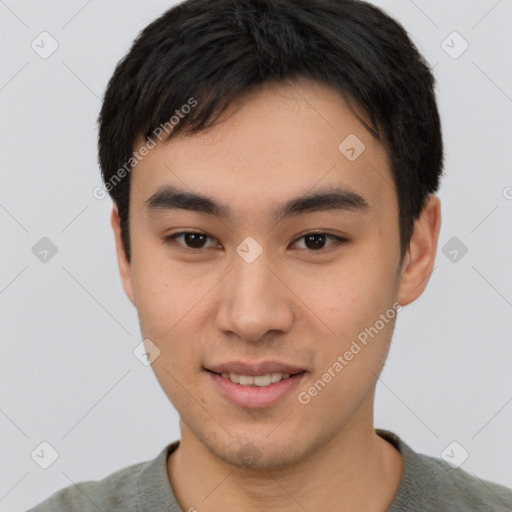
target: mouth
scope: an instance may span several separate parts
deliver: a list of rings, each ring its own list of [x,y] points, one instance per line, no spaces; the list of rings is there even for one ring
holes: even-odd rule
[[[239,362],[234,362],[204,368],[214,385],[215,390],[232,405],[243,408],[254,409],[269,407],[275,405],[282,399],[296,389],[307,375],[308,371],[302,368],[276,362],[267,362],[250,365]]]
[[[206,370],[208,371],[238,385],[250,387],[267,387],[287,379],[301,375],[305,373],[305,370],[291,374],[287,373],[274,372],[261,375],[243,375],[232,372],[227,372],[217,373],[210,370]]]

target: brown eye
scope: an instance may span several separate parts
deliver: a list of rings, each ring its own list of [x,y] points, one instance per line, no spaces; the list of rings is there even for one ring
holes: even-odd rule
[[[302,249],[306,249],[310,251],[315,252],[321,251],[329,247],[336,246],[348,240],[337,236],[319,232],[313,232],[302,236],[297,240],[304,240],[305,247],[299,247]],[[331,239],[335,242],[325,247],[326,239]]]
[[[206,240],[207,236],[204,235],[199,233],[185,233],[184,236],[184,240],[185,242],[188,247],[197,248],[202,248]]]
[[[180,239],[183,241],[177,244],[185,249],[198,250],[206,248],[205,244],[208,239],[214,240],[209,236],[203,233],[195,232],[181,232],[165,237],[164,241],[167,243],[174,243]]]

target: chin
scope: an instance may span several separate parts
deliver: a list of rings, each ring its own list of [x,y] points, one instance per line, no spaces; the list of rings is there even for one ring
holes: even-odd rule
[[[298,444],[296,439],[289,438],[288,442],[278,439],[270,440],[264,437],[255,437],[252,439],[248,436],[243,439],[228,439],[226,444],[220,446],[216,443],[208,442],[205,443],[206,448],[216,457],[231,465],[241,469],[266,471],[269,470],[276,470],[293,466],[302,461],[306,456],[306,451]]]

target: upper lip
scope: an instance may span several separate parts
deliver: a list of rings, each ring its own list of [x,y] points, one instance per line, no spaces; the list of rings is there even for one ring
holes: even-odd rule
[[[206,366],[205,369],[219,374],[226,373],[232,373],[247,376],[259,376],[273,373],[292,374],[296,374],[306,370],[305,369],[297,366],[275,361],[263,361],[256,363],[247,363],[240,361],[232,361],[223,363]]]

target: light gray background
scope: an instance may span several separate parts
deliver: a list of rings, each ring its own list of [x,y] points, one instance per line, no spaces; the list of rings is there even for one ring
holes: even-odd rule
[[[91,191],[101,183],[96,157],[96,121],[107,80],[139,31],[174,3],[162,0],[130,1],[46,1],[0,0],[2,64],[0,68],[1,162],[0,213],[1,239],[0,266],[0,461],[0,511],[23,511],[72,482],[101,478],[122,467],[152,458],[169,442],[179,437],[178,416],[159,387],[150,367],[143,366],[131,352],[141,341],[136,312],[120,286],[109,219],[111,199],[95,200]],[[401,311],[390,354],[377,388],[375,426],[395,431],[417,451],[437,456],[454,440],[470,453],[462,468],[475,475],[512,487],[512,447],[509,439],[512,422],[512,227],[511,121],[512,107],[511,0],[376,1],[404,25],[435,70],[446,148],[446,177],[442,186],[443,221],[436,267],[424,296]],[[30,456],[43,440],[49,442],[60,454],[50,469],[41,469]],[[60,46],[48,59],[42,59],[30,46],[43,30],[49,32]],[[455,60],[440,45],[455,30],[470,44],[468,50]],[[58,253],[45,264],[35,257],[31,248],[45,235],[58,247]],[[466,245],[469,251],[454,264],[441,249],[454,236]],[[461,41],[451,39],[446,43],[458,52]]]

